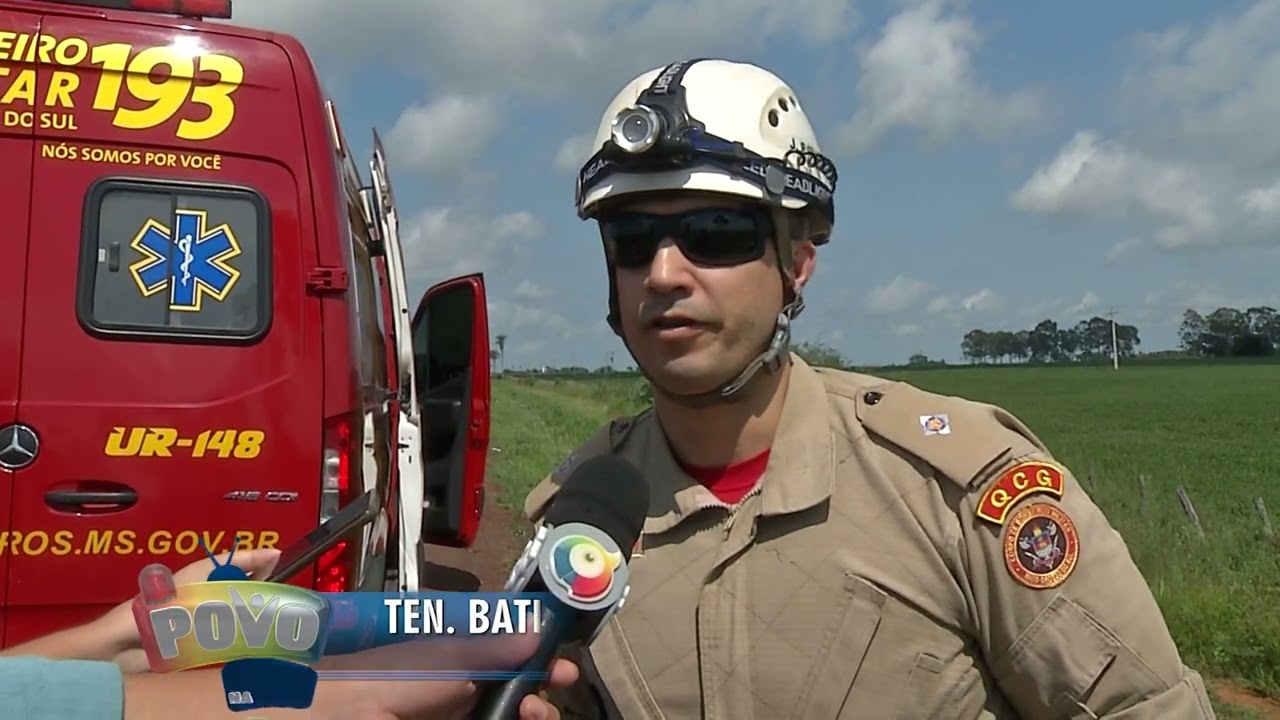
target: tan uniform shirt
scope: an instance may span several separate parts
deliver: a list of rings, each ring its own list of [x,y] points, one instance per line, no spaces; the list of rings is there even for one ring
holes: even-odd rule
[[[650,482],[652,499],[640,547],[630,563],[632,593],[584,656],[626,720],[705,718],[709,720],[1021,718],[1087,718],[1195,720],[1214,717],[1200,674],[1183,665],[1156,603],[1121,538],[1079,484],[1025,425],[1003,409],[873,377],[809,366],[793,354],[793,371],[778,433],[763,480],[737,507],[726,507],[680,469],[651,410],[614,423],[591,438],[526,498],[526,515],[537,521],[575,464],[594,455],[613,452],[637,466]],[[567,717],[601,717],[582,682],[572,692],[554,698]]]

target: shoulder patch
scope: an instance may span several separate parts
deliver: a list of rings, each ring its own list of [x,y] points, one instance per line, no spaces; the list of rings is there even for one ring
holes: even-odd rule
[[[1061,585],[1073,572],[1078,562],[1080,551],[1080,540],[1073,521],[1060,507],[1050,503],[1040,502],[1024,506],[1014,514],[1004,534],[1003,553],[1007,570],[1017,583],[1033,589],[1049,589]]]
[[[977,504],[976,516],[999,526],[1004,524],[1011,509],[1019,502],[1033,494],[1046,493],[1061,499],[1065,488],[1065,473],[1062,468],[1044,461],[1026,461],[1009,468],[990,484]]]

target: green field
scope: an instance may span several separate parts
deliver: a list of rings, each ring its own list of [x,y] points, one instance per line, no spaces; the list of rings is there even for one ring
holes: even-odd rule
[[[1275,443],[1280,432],[1280,365],[1225,365],[1101,367],[984,368],[879,371],[880,376],[905,380],[925,389],[1003,405],[1026,422],[1082,481],[1126,540],[1162,607],[1186,662],[1212,678],[1228,679],[1273,697],[1280,695],[1280,545],[1267,541],[1254,501],[1260,497],[1273,513],[1280,533],[1280,451]],[[493,445],[498,448],[490,470],[501,504],[518,509],[525,493],[576,445],[613,416],[634,412],[644,406],[637,377],[538,380],[514,377],[496,378],[493,387]],[[1174,489],[1184,486],[1205,529],[1202,539],[1180,506]],[[1144,504],[1137,479],[1143,474],[1148,497]]]

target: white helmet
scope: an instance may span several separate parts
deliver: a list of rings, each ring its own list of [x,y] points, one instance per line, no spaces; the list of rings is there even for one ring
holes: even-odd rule
[[[612,100],[601,119],[594,141],[596,152],[580,171],[575,198],[580,218],[594,217],[600,202],[628,194],[661,190],[699,190],[737,195],[791,210],[811,209],[820,212],[829,227],[834,222],[833,195],[837,178],[834,164],[823,156],[810,122],[791,87],[772,72],[752,64],[718,59],[685,60],[646,72],[628,83]]]
[[[760,371],[773,372],[782,366],[789,348],[791,322],[805,307],[789,263],[792,238],[801,237],[820,245],[828,240],[834,221],[833,197],[838,177],[834,164],[822,154],[814,130],[790,86],[773,73],[755,65],[719,59],[684,60],[646,72],[628,83],[608,105],[595,136],[595,152],[578,174],[575,198],[580,218],[597,217],[602,202],[635,193],[659,191],[704,191],[734,195],[772,205],[779,224],[776,242],[785,295],[774,332],[767,345],[737,376],[711,391],[679,399],[695,405],[730,400]],[[626,344],[620,325],[614,277],[610,274],[608,323]]]

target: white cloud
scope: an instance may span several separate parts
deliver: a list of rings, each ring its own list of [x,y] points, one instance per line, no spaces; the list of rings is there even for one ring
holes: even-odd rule
[[[446,207],[427,209],[408,219],[401,231],[409,283],[421,289],[432,283],[460,275],[478,272],[490,272],[510,268],[521,255],[522,245],[525,241],[541,236],[543,229],[538,220],[529,212],[521,211],[491,216]]]
[[[1065,310],[1064,314],[1071,318],[1075,318],[1083,315],[1089,312],[1098,306],[1100,299],[1098,295],[1091,291],[1086,291],[1081,300]]]
[[[1130,237],[1115,244],[1108,250],[1107,257],[1108,262],[1114,262],[1127,255],[1131,254],[1142,246],[1143,242],[1140,237]]]
[[[906,323],[892,326],[890,331],[893,335],[901,337],[912,336],[922,333],[924,329],[921,325],[913,323]]]
[[[983,312],[991,310],[998,306],[999,300],[994,291],[989,288],[984,288],[966,297],[961,301],[960,305],[965,311],[972,312]]]
[[[870,312],[874,314],[886,315],[904,312],[917,302],[928,290],[929,286],[923,282],[898,275],[886,285],[875,287],[867,294],[866,303]]]
[[[556,153],[555,162],[557,169],[567,172],[577,172],[593,153],[593,147],[594,133],[586,133],[568,138],[564,141]]]
[[[950,298],[946,296],[938,296],[925,307],[925,312],[931,314],[936,314],[946,312],[952,309],[952,302]]]
[[[1280,137],[1273,131],[1280,116],[1280,97],[1274,90],[1280,86],[1280,0],[1258,0],[1235,15],[1220,15],[1200,29],[1181,26],[1139,36],[1136,43],[1137,56],[1124,75],[1122,86],[1124,107],[1135,126],[1149,125],[1156,133],[1179,144],[1179,151],[1205,159],[1222,159],[1225,152],[1231,162],[1254,167],[1268,167],[1280,158]]]
[[[1237,288],[1227,288],[1217,281],[1208,279],[1194,282],[1182,280],[1169,287],[1148,293],[1144,299],[1143,306],[1135,312],[1136,321],[1154,327],[1178,325],[1186,309],[1193,309],[1205,316],[1220,307],[1242,309],[1258,306],[1280,307],[1280,293],[1273,288],[1266,291],[1248,291]]]
[[[397,165],[407,169],[454,175],[463,173],[469,164],[481,155],[501,127],[500,105],[494,98],[481,96],[445,95],[426,104],[413,105],[403,111],[387,135],[388,152],[396,157]]]
[[[1238,15],[1218,18],[1201,29],[1177,27],[1137,38],[1137,57],[1122,75],[1118,120],[1133,128],[1121,140],[1101,138],[1097,131],[1081,130],[1009,197],[1012,206],[1024,212],[1087,218],[1099,221],[1138,221],[1148,224],[1154,246],[1165,250],[1280,241],[1280,135],[1273,131],[1280,121],[1280,48],[1280,0],[1259,0]],[[1140,239],[1132,238],[1108,251],[1112,260],[1136,246]]]
[[[520,87],[542,97],[565,93],[590,97],[617,87],[639,72],[684,57],[738,54],[779,38],[809,45],[824,45],[850,31],[857,24],[852,0],[794,0],[782,4],[769,0],[738,0],[728,7],[722,0],[476,0],[462,3],[445,0],[371,0],[329,3],[318,13],[312,0],[266,0],[237,7],[236,22],[296,34],[309,48],[324,48],[339,68],[353,68],[362,63],[382,62],[421,76],[443,92],[482,92]]]
[[[523,300],[534,301],[539,301],[546,300],[554,296],[555,292],[553,289],[538,285],[526,279],[521,281],[517,286],[512,293],[513,297]]]
[[[978,81],[973,57],[983,38],[973,19],[946,11],[942,0],[929,0],[902,11],[888,21],[876,41],[860,51],[860,71],[856,91],[858,111],[834,133],[835,144],[851,151],[863,151],[897,127],[918,131],[929,144],[944,143],[963,133],[987,139],[999,138],[1034,121],[1040,114],[1041,103],[1037,94],[1023,89],[1003,95]]]

